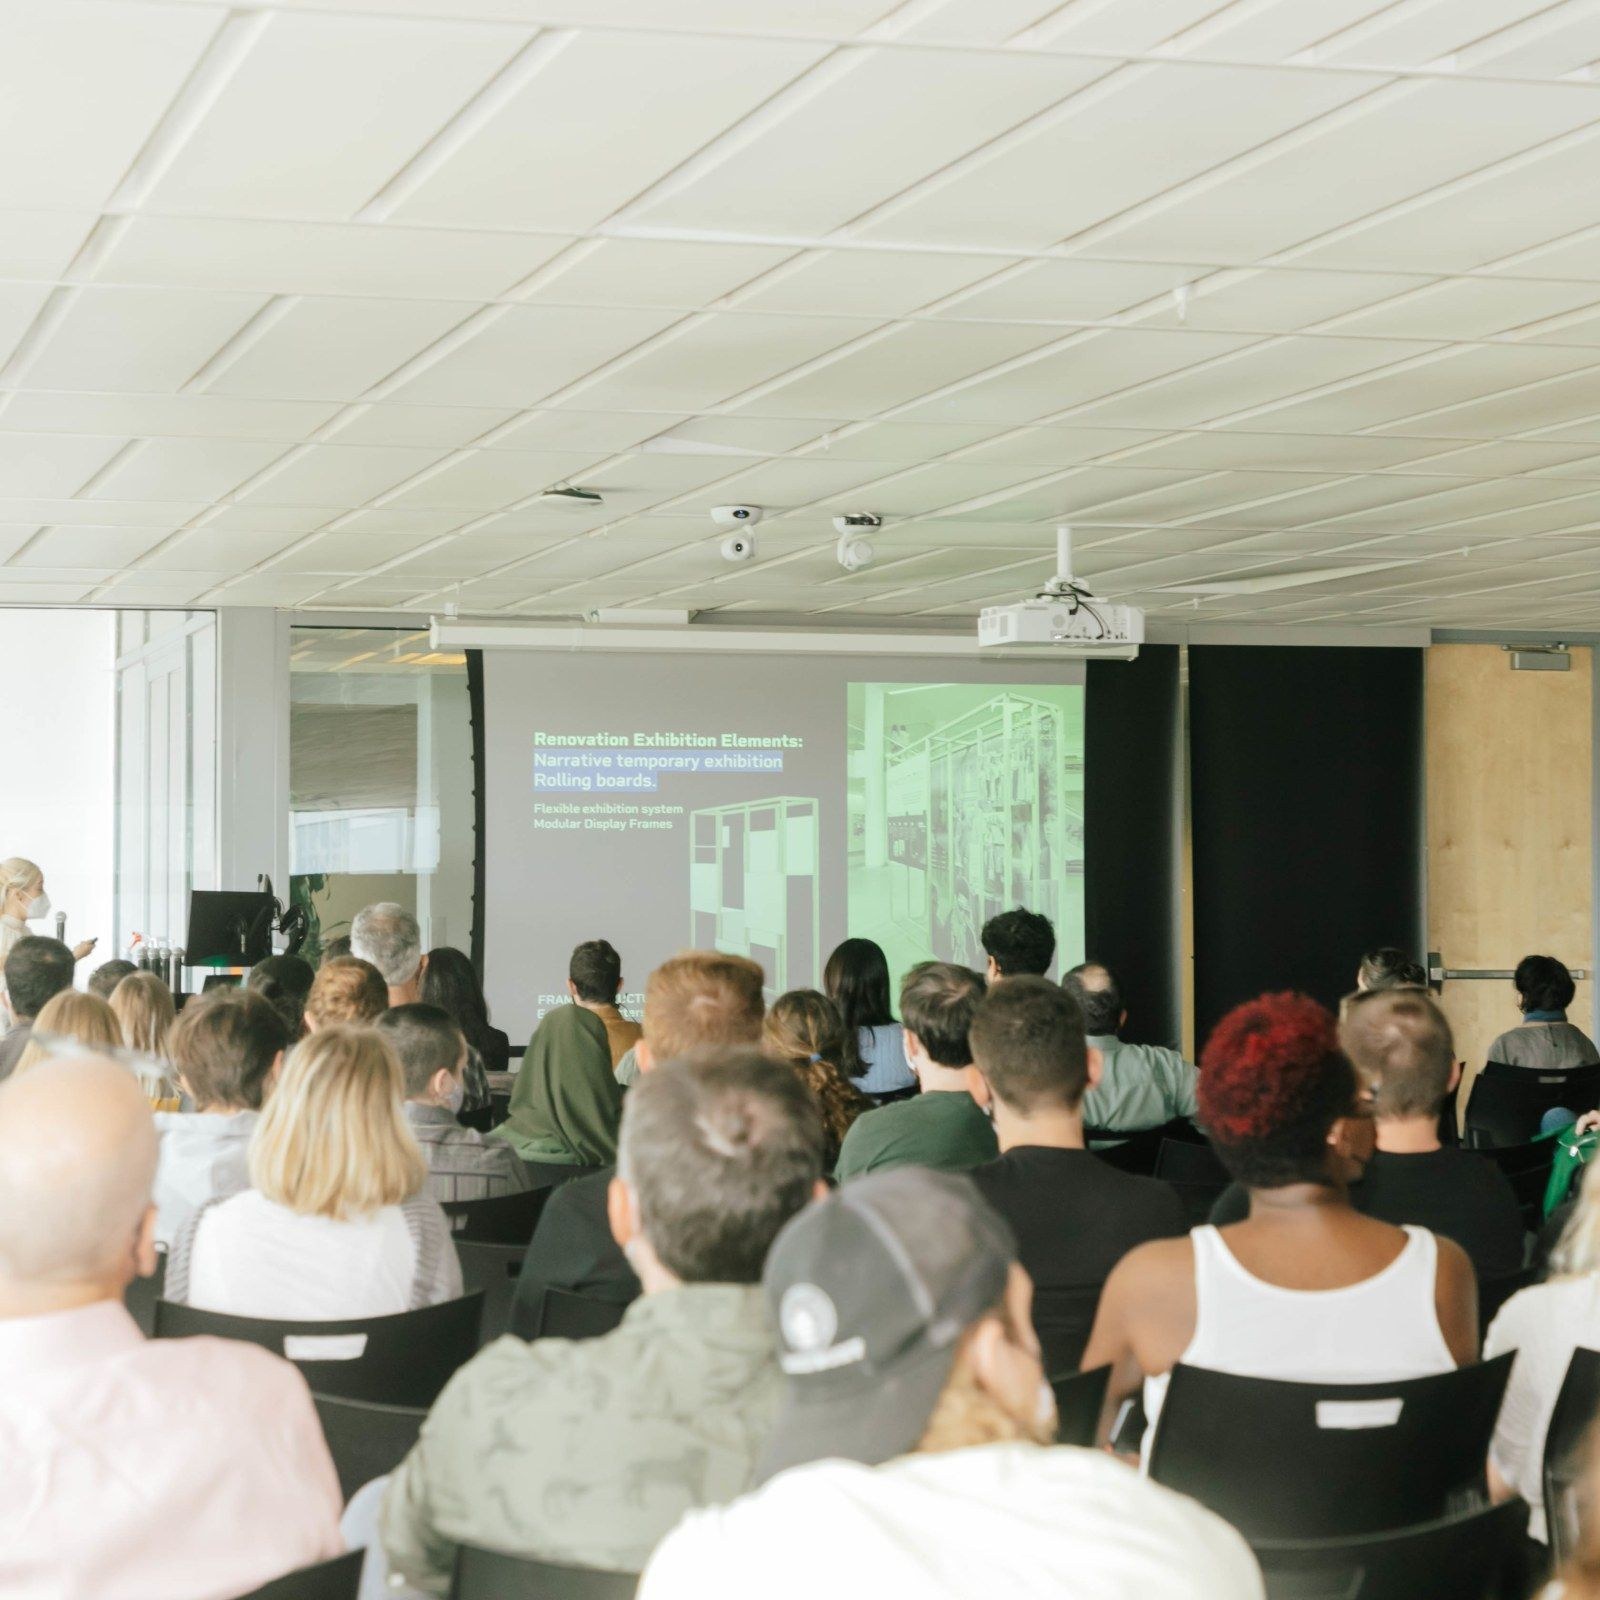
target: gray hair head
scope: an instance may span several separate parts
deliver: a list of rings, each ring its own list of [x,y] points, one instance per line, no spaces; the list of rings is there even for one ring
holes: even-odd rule
[[[358,913],[351,926],[351,952],[376,968],[388,986],[396,988],[412,981],[421,966],[423,957],[421,930],[416,917],[398,903],[384,902],[368,906]]]

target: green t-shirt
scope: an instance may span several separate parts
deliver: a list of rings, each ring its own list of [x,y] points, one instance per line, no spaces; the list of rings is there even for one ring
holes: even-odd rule
[[[926,1092],[863,1114],[849,1129],[841,1150],[835,1176],[841,1181],[878,1169],[913,1165],[945,1171],[962,1171],[995,1159],[999,1153],[995,1133],[987,1117],[969,1094],[963,1091]]]

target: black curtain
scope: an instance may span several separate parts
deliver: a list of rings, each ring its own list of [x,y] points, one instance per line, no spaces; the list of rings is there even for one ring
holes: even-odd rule
[[[471,959],[481,984],[484,970],[486,841],[485,835],[486,791],[485,757],[486,741],[484,710],[483,659],[481,650],[467,650],[466,656],[473,769],[474,828],[473,897],[470,947]]]
[[[1351,988],[1361,952],[1388,943],[1420,953],[1422,938],[1423,655],[1421,649],[1191,646],[1189,680],[1195,1017],[1200,1044],[1227,1009],[1262,992],[1297,988],[1332,1006]]]
[[[1146,644],[1134,662],[1090,661],[1087,671],[1085,745],[1085,945],[1088,958],[1103,963],[1115,974],[1129,1010],[1127,1038],[1176,1047],[1181,1039],[1179,957],[1176,937],[1179,866],[1175,845],[1180,791],[1178,646]]]

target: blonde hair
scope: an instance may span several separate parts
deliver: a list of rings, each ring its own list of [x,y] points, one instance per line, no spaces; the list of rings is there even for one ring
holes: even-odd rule
[[[1584,1170],[1578,1198],[1571,1215],[1550,1258],[1550,1277],[1581,1277],[1600,1271],[1600,1161],[1593,1161]]]
[[[402,1111],[403,1079],[399,1061],[385,1039],[372,1028],[328,1024],[295,1046],[266,1105],[251,1143],[249,1163],[252,1185],[269,1199],[297,1213],[341,1219],[360,1217],[405,1200],[421,1189],[429,1169]]]
[[[643,1034],[653,1061],[658,1064],[698,1051],[759,1043],[765,1010],[762,967],[745,958],[712,951],[689,951],[667,961],[653,971],[647,981],[643,1011]]]
[[[359,1024],[373,1022],[388,1006],[388,988],[378,970],[367,961],[352,955],[326,961],[317,972],[305,1002],[304,1014],[309,1028],[320,1029],[339,1023]]]
[[[1584,1470],[1578,1497],[1578,1538],[1565,1566],[1555,1574],[1563,1600],[1600,1600],[1600,1520],[1594,1515],[1600,1500],[1600,1427],[1591,1427],[1584,1453]],[[1564,1514],[1565,1507],[1549,1505],[1546,1516],[1553,1519]]]
[[[123,1044],[129,1049],[163,1059],[168,1057],[167,1039],[176,1017],[173,997],[166,983],[152,972],[136,971],[123,978],[113,991],[108,1003],[121,1028]]]
[[[979,1382],[970,1357],[970,1345],[976,1329],[970,1327],[959,1345],[951,1373],[939,1396],[917,1449],[917,1453],[937,1453],[996,1443],[1026,1441],[1038,1444],[1055,1443],[1055,1419],[1053,1413],[1025,1421],[1009,1414]],[[991,1313],[1009,1327],[1010,1319],[1004,1304]]]
[[[33,1035],[21,1053],[15,1068],[18,1073],[30,1070],[50,1057],[50,1049],[40,1036],[52,1036],[70,1039],[86,1046],[115,1049],[122,1046],[122,1033],[116,1017],[108,1003],[94,995],[68,988],[52,997],[40,1010],[33,1023]]]
[[[0,905],[12,891],[42,881],[42,870],[31,860],[19,856],[0,860]]]

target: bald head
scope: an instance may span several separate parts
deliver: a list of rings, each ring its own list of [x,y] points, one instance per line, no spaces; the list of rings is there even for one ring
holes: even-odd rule
[[[1124,1002],[1114,977],[1106,967],[1098,963],[1086,962],[1068,971],[1062,978],[1062,987],[1077,1000],[1084,1016],[1085,1031],[1088,1036],[1110,1036],[1118,1033],[1125,1016]]]
[[[157,1139],[149,1106],[135,1078],[126,1068],[102,1057],[49,1060],[0,1086],[0,1295],[20,1310],[45,1311],[56,1296],[62,1306],[119,1295],[148,1253],[150,1199],[157,1158]]]

